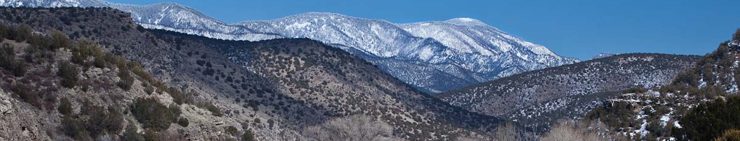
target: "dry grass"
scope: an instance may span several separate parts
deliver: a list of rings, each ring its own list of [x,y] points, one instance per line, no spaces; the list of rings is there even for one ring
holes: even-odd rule
[[[375,120],[370,117],[362,115],[354,115],[346,117],[331,120],[319,125],[304,128],[303,135],[306,140],[325,141],[341,140],[348,141],[376,141],[399,140],[403,140],[392,136],[392,126],[382,121]]]
[[[588,128],[583,126],[579,126],[575,123],[570,121],[564,121],[552,127],[551,131],[544,136],[539,139],[542,141],[596,141],[607,140],[598,136],[596,132],[588,130]]]
[[[740,141],[740,130],[736,129],[729,129],[731,130],[726,130],[723,134],[723,135],[716,138],[715,141]]]

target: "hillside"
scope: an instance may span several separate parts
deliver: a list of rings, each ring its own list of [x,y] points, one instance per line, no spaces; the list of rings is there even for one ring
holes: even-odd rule
[[[371,19],[334,13],[314,12],[303,13],[269,20],[244,21],[237,24],[229,24],[219,21],[191,8],[175,3],[165,3],[146,5],[117,4],[100,0],[68,0],[64,1],[48,0],[9,0],[0,2],[0,6],[29,7],[109,7],[130,13],[133,21],[146,29],[159,29],[219,39],[257,41],[282,38],[308,38],[342,49],[378,66],[388,74],[424,92],[432,95],[442,92],[488,81],[502,77],[528,71],[577,62],[577,60],[557,55],[545,47],[528,41],[475,19],[467,18],[456,18],[444,21],[432,21],[406,24],[392,23],[382,19]]]
[[[0,79],[0,112],[2,116],[0,124],[0,140],[107,140],[111,139],[140,140],[155,140],[167,138],[176,139],[183,139],[192,134],[200,132],[207,136],[220,136],[210,128],[217,128],[206,119],[219,119],[221,110],[208,101],[190,98],[181,91],[153,77],[136,62],[102,50],[99,44],[85,39],[72,40],[59,31],[43,32],[35,31],[27,25],[7,24],[0,24]],[[247,129],[240,133],[234,132],[231,135],[252,134]],[[182,136],[175,137],[167,135],[177,130]]]
[[[620,93],[618,97],[610,98],[604,102],[608,103],[598,107],[588,114],[586,120],[600,121],[606,124],[611,132],[631,139],[656,140],[714,140],[723,137],[738,138],[732,134],[734,129],[740,128],[740,124],[737,123],[737,114],[740,110],[740,97],[737,96],[739,79],[738,60],[738,53],[740,53],[740,29],[731,40],[721,43],[717,49],[696,62],[695,66],[679,74],[671,83],[658,88]]]
[[[376,66],[348,53],[316,41],[305,39],[284,39],[255,42],[241,41],[226,41],[159,30],[149,30],[136,25],[127,13],[107,8],[0,8],[0,23],[8,25],[26,25],[39,33],[47,33],[58,30],[73,40],[90,40],[101,45],[102,50],[140,63],[142,70],[152,73],[151,78],[162,82],[181,92],[185,100],[181,106],[183,116],[190,121],[187,127],[168,126],[144,129],[158,129],[156,133],[142,133],[146,135],[159,135],[174,138],[204,140],[244,139],[248,136],[261,140],[328,140],[332,138],[354,138],[371,133],[349,131],[368,131],[381,139],[436,140],[451,140],[470,137],[491,138],[502,119],[465,111],[423,94],[393,77],[386,74]],[[111,105],[120,99],[90,98],[92,102],[101,106],[127,109],[127,106]],[[118,132],[109,132],[108,136],[97,136],[97,138],[119,138],[128,129]],[[149,86],[134,82],[132,90],[146,92]],[[153,98],[160,101],[169,101],[170,97],[159,97]],[[24,109],[32,113],[43,113],[39,110]],[[54,123],[58,117],[51,116],[47,119]],[[101,91],[98,95],[108,95],[109,91]],[[49,127],[37,127],[41,130],[53,129]],[[355,126],[364,124],[379,126]],[[50,134],[49,138],[59,138]],[[73,93],[77,90],[66,90]],[[72,102],[74,106],[80,103]]]
[[[680,72],[691,67],[698,57],[692,56],[657,54],[623,54],[567,65],[529,72],[499,79],[482,84],[440,94],[439,98],[453,105],[462,107],[471,111],[493,116],[498,116],[513,120],[538,131],[545,131],[556,119],[581,117],[592,108],[598,105],[607,97],[614,96],[627,89],[640,87],[650,88],[667,84]]]

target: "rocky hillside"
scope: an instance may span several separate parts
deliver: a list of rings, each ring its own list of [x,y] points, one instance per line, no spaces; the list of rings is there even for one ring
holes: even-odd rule
[[[188,139],[192,135],[223,136],[227,134],[215,132],[221,130],[208,119],[219,119],[222,113],[218,107],[214,107],[210,102],[191,98],[182,94],[183,92],[155,78],[141,67],[139,63],[102,50],[100,45],[85,39],[71,40],[63,32],[55,31],[47,32],[34,30],[26,25],[3,23],[0,27],[0,79],[0,112],[2,116],[0,120],[0,140],[131,140]],[[244,129],[241,134],[235,131],[233,135],[252,135],[251,131]],[[168,136],[177,132],[178,136]]]
[[[568,65],[529,72],[499,79],[479,85],[453,91],[439,95],[439,98],[453,105],[462,107],[466,109],[488,115],[504,117],[513,120],[538,131],[545,131],[556,119],[580,117],[602,102],[601,100],[630,88],[650,88],[667,84],[680,72],[691,67],[698,58],[697,56],[691,56],[656,54],[622,54]]]
[[[87,40],[101,45],[101,52],[122,57],[139,63],[140,72],[152,72],[151,76],[142,76],[136,71],[132,72],[145,81],[135,79],[130,89],[142,96],[124,93],[123,99],[109,93],[117,93],[106,86],[90,96],[83,97],[76,95],[82,88],[59,90],[70,93],[69,97],[73,109],[85,103],[85,98],[98,107],[113,107],[113,111],[120,110],[125,119],[142,123],[159,116],[151,113],[168,113],[166,109],[178,109],[172,103],[179,106],[180,112],[172,112],[189,121],[189,125],[160,125],[134,124],[133,128],[142,130],[125,129],[116,127],[104,133],[72,135],[87,135],[93,138],[120,138],[128,133],[137,133],[150,138],[158,137],[203,140],[247,139],[270,140],[327,140],[342,138],[376,137],[380,140],[451,140],[474,137],[488,140],[501,122],[499,118],[472,113],[449,105],[432,97],[426,96],[383,72],[372,64],[341,50],[307,39],[284,39],[255,42],[218,40],[160,30],[147,30],[135,24],[127,13],[107,8],[0,8],[0,23],[30,29],[41,35],[58,30],[60,35],[67,36],[73,40]],[[49,123],[59,123],[61,113],[20,107],[29,114],[54,114],[58,116],[37,116]],[[36,127],[34,133],[43,138],[65,138],[71,135],[44,134],[56,124],[44,124],[44,127]],[[75,115],[74,122],[85,122],[93,113],[78,112],[89,110],[72,110],[71,115]],[[157,94],[148,95],[149,91],[170,93],[166,90],[180,92],[182,98]],[[127,76],[117,72],[103,70],[106,75]],[[11,139],[17,130],[4,130]],[[149,88],[158,85],[167,85],[173,88]],[[17,94],[10,88],[4,89],[7,94]],[[96,59],[87,58],[92,65],[96,67]],[[178,117],[173,114],[162,117]],[[52,103],[51,108],[60,106]],[[79,76],[83,81],[88,77]],[[97,85],[106,83],[90,82]],[[88,89],[99,89],[94,86]]]
[[[718,49],[698,60],[695,66],[679,74],[670,84],[657,88],[625,92],[614,98],[608,99],[606,104],[595,109],[587,115],[587,119],[600,121],[609,126],[609,130],[614,134],[620,135],[630,139],[645,140],[720,140],[724,137],[736,137],[734,129],[740,128],[740,124],[736,122],[738,118],[737,114],[740,110],[740,99],[737,95],[740,74],[738,56],[740,52],[740,30],[738,30],[732,40],[721,43]]]

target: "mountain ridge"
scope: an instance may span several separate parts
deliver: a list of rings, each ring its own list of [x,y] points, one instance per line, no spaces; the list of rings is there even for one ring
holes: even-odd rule
[[[186,6],[170,3],[163,3],[139,6],[127,4],[118,4],[97,0],[68,1],[67,5],[61,4],[52,4],[54,0],[38,0],[19,4],[19,0],[0,1],[0,5],[9,6],[70,6],[74,7],[97,6],[104,5],[132,13],[134,21],[146,28],[161,29],[220,39],[239,40],[248,40],[253,41],[280,38],[310,38],[324,42],[354,53],[359,56],[366,56],[365,59],[383,67],[386,72],[424,91],[432,93],[441,92],[453,88],[487,81],[517,73],[576,62],[574,59],[561,57],[555,54],[537,55],[550,50],[525,47],[532,44],[502,32],[482,36],[506,36],[505,40],[498,41],[493,44],[486,44],[487,48],[509,48],[516,47],[515,53],[499,54],[493,54],[489,51],[479,52],[461,52],[460,48],[471,48],[464,44],[449,44],[437,43],[443,39],[430,37],[420,37],[408,34],[406,29],[400,28],[401,24],[392,23],[388,21],[353,17],[334,13],[318,12],[299,14],[271,20],[245,21],[235,24],[228,24],[207,16]],[[350,32],[338,32],[331,30],[319,30],[323,28],[336,28],[343,24],[335,21],[330,21],[316,28],[309,29],[301,26],[307,26],[307,24],[294,24],[279,26],[273,25],[269,26],[256,24],[273,21],[283,20],[309,14],[317,14],[330,15],[323,17],[339,16],[346,17],[367,24],[367,28]],[[478,20],[469,18],[458,18],[445,21],[451,23],[477,25],[498,30]],[[302,34],[312,32],[323,36]],[[409,70],[423,71],[415,74]],[[360,52],[350,51],[357,48]],[[479,53],[484,55],[475,55]]]
[[[393,137],[389,140],[454,140],[467,137],[479,137],[483,140],[490,140],[503,121],[499,118],[466,111],[424,94],[382,71],[373,64],[345,51],[311,39],[277,39],[255,42],[222,40],[164,30],[142,28],[131,20],[128,12],[107,8],[0,8],[0,24],[14,24],[33,29],[41,33],[55,32],[55,36],[67,36],[71,39],[87,39],[100,44],[100,50],[121,56],[140,63],[138,70],[150,71],[152,75],[143,78],[155,78],[173,87],[167,88],[151,88],[143,81],[133,81],[131,91],[138,95],[123,95],[129,99],[144,96],[166,102],[177,101],[177,94],[171,97],[152,93],[165,89],[178,90],[185,99],[178,113],[185,116],[190,123],[161,127],[162,132],[133,132],[147,135],[199,140],[238,139],[248,135],[260,140],[333,140],[311,132],[328,133],[341,139],[356,136],[344,134],[352,128],[382,133],[382,136],[373,135],[369,137]],[[115,102],[130,105],[132,101],[119,101],[115,98],[109,98],[106,90],[89,97],[75,94],[67,95],[81,100],[73,100],[71,105],[84,105],[79,103],[87,99],[99,105],[132,109],[127,106],[109,105]],[[31,127],[35,131],[51,130],[58,134],[38,134],[45,138],[69,138],[59,130],[82,131],[74,129],[66,129]],[[126,131],[137,131],[152,129],[139,118],[135,120],[123,120],[128,123],[144,123]],[[44,116],[37,118],[44,119],[49,127],[57,127],[60,116]],[[95,59],[78,59],[91,68],[101,66],[92,62],[102,57]],[[105,73],[115,82],[126,74]],[[118,138],[123,135],[119,132],[110,132],[110,138]],[[20,130],[0,130],[0,133],[14,133]],[[118,89],[115,83],[105,83],[114,87],[100,87]],[[30,18],[18,18],[24,15],[37,15]],[[88,77],[79,77],[81,81],[88,81]],[[122,114],[123,118],[131,118],[130,114]],[[121,70],[129,65],[118,65]],[[349,125],[380,125],[376,126],[353,126]],[[9,73],[0,73],[5,76],[13,75]],[[174,106],[163,106],[175,109],[179,108]],[[32,40],[41,43],[47,40]],[[69,57],[79,53],[63,55]],[[62,88],[66,92],[76,92]],[[124,129],[113,128],[120,132]],[[98,137],[98,133],[90,137]],[[47,111],[31,110],[37,112]]]
[[[500,116],[517,122],[536,131],[546,131],[552,123],[563,118],[575,118],[582,117],[590,110],[603,103],[604,99],[615,96],[622,91],[632,88],[652,88],[661,86],[670,82],[673,78],[684,70],[690,68],[699,57],[688,55],[677,55],[646,53],[633,53],[616,55],[577,63],[522,73],[479,84],[472,85],[440,94],[435,96],[444,101],[471,111],[493,116]]]

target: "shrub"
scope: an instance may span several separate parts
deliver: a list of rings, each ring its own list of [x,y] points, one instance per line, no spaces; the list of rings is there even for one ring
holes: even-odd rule
[[[634,114],[632,112],[635,107],[629,103],[625,102],[613,102],[605,105],[598,108],[594,109],[586,115],[587,119],[594,120],[599,120],[604,123],[610,127],[628,127]]]
[[[137,130],[136,127],[130,124],[129,124],[126,129],[123,135],[122,140],[127,141],[145,141],[144,136],[136,131]]]
[[[2,46],[0,49],[0,66],[1,66],[7,69],[9,67],[10,67],[15,60],[15,56],[16,56],[13,46],[12,48],[9,44],[2,44]]]
[[[65,134],[77,140],[91,140],[89,136],[89,134],[85,128],[84,122],[74,118],[70,116],[64,116],[62,120],[62,128]]]
[[[87,56],[85,56],[78,52],[72,52],[72,56],[70,60],[74,63],[77,64],[84,65],[87,58]]]
[[[162,133],[157,132],[159,131],[150,130],[146,130],[144,136],[144,140],[149,141],[162,141],[166,139],[163,139],[162,135],[161,135]]]
[[[65,98],[61,98],[58,108],[59,113],[61,113],[63,115],[67,116],[73,113],[72,109],[73,110],[70,103],[69,99]]]
[[[631,88],[624,91],[624,93],[644,93],[648,91],[645,88],[641,87],[634,87],[636,88]]]
[[[210,111],[213,116],[223,116],[223,114],[221,110],[217,107],[211,103],[205,102],[203,102],[197,105],[197,106],[201,108],[203,108],[209,111]]]
[[[176,115],[172,117],[172,121],[177,121],[178,119],[178,117],[181,113],[180,107],[179,106],[175,104],[171,104],[168,108],[170,113],[172,113],[172,115]]]
[[[29,26],[24,24],[22,25],[21,25],[16,29],[15,35],[13,39],[20,42],[25,41],[26,41],[31,38],[32,34],[32,28]]]
[[[11,30],[9,26],[8,28],[6,25],[0,25],[0,38],[9,38],[8,35],[9,35]]]
[[[60,66],[58,71],[57,73],[62,79],[62,86],[69,88],[72,88],[76,86],[78,82],[78,78],[79,70],[77,67],[72,64],[68,62],[62,62],[58,65]]]
[[[723,134],[727,130],[740,128],[740,114],[735,114],[740,112],[740,97],[734,96],[728,98],[725,100],[719,99],[712,102],[701,104],[687,113],[680,121],[683,128],[675,128],[673,129],[679,138],[679,140],[711,140]]]
[[[254,136],[254,135],[251,130],[245,130],[245,132],[243,133],[241,137],[241,141],[256,141],[255,137]]]
[[[24,62],[15,59],[16,57],[15,51],[13,47],[12,47],[8,44],[3,44],[0,48],[0,67],[1,67],[8,71],[12,72],[15,76],[21,76],[25,74],[26,70],[26,66]]]
[[[188,127],[189,123],[189,120],[187,118],[181,117],[180,117],[177,122],[180,126],[184,127]]]
[[[104,61],[112,65],[108,66],[108,67],[113,68],[113,67],[117,67],[122,66],[118,64],[125,64],[125,59],[122,58],[122,57],[109,53],[105,53],[102,57]]]
[[[715,137],[715,141],[740,141],[740,130],[736,129],[731,129],[726,131],[722,134],[722,135],[716,138]]]
[[[124,90],[128,91],[129,90],[130,90],[134,82],[134,78],[130,75],[129,71],[124,69],[120,69],[118,73],[118,77],[120,78],[119,82],[117,82],[117,85]]]
[[[10,71],[16,76],[23,76],[27,71],[27,67],[26,63],[19,60],[17,60],[14,67]]]
[[[82,112],[78,115],[72,115],[71,112],[65,115],[62,121],[64,132],[68,135],[76,138],[79,137],[97,137],[105,133],[112,134],[118,134],[122,130],[124,118],[122,113],[120,111],[113,108],[109,108],[106,111],[105,108],[100,106],[94,106],[88,102],[84,102],[82,108]]]
[[[152,94],[154,92],[154,88],[151,84],[147,83],[142,83],[143,86],[144,84],[144,90],[146,94]]]
[[[95,57],[94,60],[93,65],[96,67],[101,68],[105,68],[106,66],[106,62],[104,58],[105,57]]]
[[[145,71],[141,64],[140,64],[136,62],[129,62],[128,65],[132,72],[138,76],[149,82],[153,82],[154,80],[154,78]]]
[[[159,103],[157,99],[151,98],[139,98],[135,100],[132,106],[131,111],[135,118],[142,124],[143,128],[146,128],[158,131],[166,130],[173,121],[179,116],[179,111],[178,113],[172,112],[174,111],[164,105]]]
[[[231,135],[235,135],[234,136],[238,135],[238,129],[236,127],[232,126],[229,126],[225,127],[225,132]]]
[[[91,122],[92,123],[98,123],[98,125],[102,125],[103,129],[107,132],[113,134],[118,134],[124,127],[124,116],[121,111],[116,109],[116,108],[109,107],[106,113],[98,113],[98,117],[103,117],[98,120],[99,121]]]
[[[37,107],[41,108],[42,104],[42,99],[40,95],[34,91],[33,90],[34,88],[26,84],[18,83],[17,82],[11,89],[15,94],[19,96],[19,98],[25,102],[29,103],[34,106]]]
[[[25,51],[25,55],[23,57],[26,62],[32,63],[36,61],[46,57],[46,56],[43,55],[44,51],[43,53],[38,47],[30,46],[23,51]]]
[[[186,96],[180,91],[173,87],[169,87],[167,91],[173,99],[174,102],[178,104],[182,104],[185,103],[186,99]]]
[[[53,44],[51,40],[51,37],[43,36],[30,36],[28,40],[28,43],[33,47],[41,49],[48,51],[51,47]]]
[[[51,50],[55,50],[59,48],[62,48],[69,47],[71,42],[69,38],[67,35],[57,30],[53,30],[51,34],[51,40],[52,44],[50,47]]]
[[[89,57],[100,58],[105,57],[103,52],[99,46],[93,42],[88,40],[81,40],[76,43],[74,48],[72,48],[72,61],[75,63],[87,66],[91,65],[90,64],[86,62]],[[101,62],[97,60],[93,60],[98,63],[96,66],[101,64],[98,64],[103,62]]]

